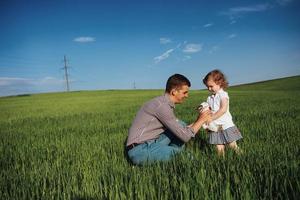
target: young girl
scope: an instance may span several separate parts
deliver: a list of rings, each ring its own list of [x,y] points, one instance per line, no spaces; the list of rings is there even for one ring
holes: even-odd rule
[[[224,90],[228,87],[228,83],[223,73],[219,70],[213,70],[207,74],[203,80],[203,82],[211,93],[211,95],[207,97],[207,102],[211,108],[212,114],[212,121],[217,125],[218,129],[217,131],[208,130],[209,136],[209,144],[215,144],[219,155],[224,155],[225,145],[227,145],[238,153],[240,153],[240,151],[236,141],[241,139],[242,137],[240,132],[233,122],[232,117],[229,111],[229,98],[228,93]],[[211,122],[207,122],[208,125]]]

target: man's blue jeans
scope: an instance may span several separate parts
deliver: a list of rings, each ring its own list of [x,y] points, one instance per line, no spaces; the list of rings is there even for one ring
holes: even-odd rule
[[[154,140],[151,140],[137,146],[128,151],[128,156],[133,163],[138,165],[142,165],[147,164],[158,161],[167,161],[171,159],[174,155],[182,151],[184,147],[184,142],[177,138],[174,134],[167,130],[160,135],[160,137]]]

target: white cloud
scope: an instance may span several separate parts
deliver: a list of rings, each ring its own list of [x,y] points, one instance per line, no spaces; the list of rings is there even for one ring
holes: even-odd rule
[[[231,20],[233,20],[237,18],[237,17],[241,15],[250,13],[261,12],[271,9],[273,6],[271,4],[265,3],[267,4],[260,4],[248,6],[233,7],[231,8],[227,11],[219,13],[221,14],[219,15],[225,15],[229,16]]]
[[[259,5],[250,6],[242,7],[238,7],[230,8],[229,12],[235,14],[243,13],[256,12],[261,12],[266,10],[272,7],[268,4],[257,4]]]
[[[29,85],[33,84],[33,80],[32,79],[18,78],[2,77],[0,77],[0,86],[4,86],[19,85]]]
[[[294,0],[277,0],[277,3],[282,6],[284,6],[292,2]]]
[[[205,28],[207,28],[213,26],[213,23],[209,23],[202,26]]]
[[[230,25],[231,23],[231,25],[236,23],[236,20],[231,20]]]
[[[16,77],[0,77],[0,96],[4,96],[29,93],[43,92],[56,91],[60,91],[64,89],[64,85],[65,81],[61,79],[59,79],[52,77],[46,77],[39,79],[32,79]]]
[[[163,60],[167,59],[174,50],[175,49],[170,49],[168,50],[161,55],[154,58],[156,64],[162,61]]]
[[[35,81],[35,84],[40,85],[40,84],[45,85],[49,85],[47,86],[54,85],[61,85],[65,83],[65,80],[59,79],[52,77],[44,77],[46,78],[39,79]],[[69,81],[70,83],[70,80]]]
[[[186,44],[186,41],[184,41],[183,44],[181,43],[177,44],[176,47],[168,50],[159,56],[158,56],[154,58],[155,64],[156,64],[162,61],[163,60],[167,59],[171,54],[172,53],[176,50],[178,49],[183,45]]]
[[[270,3],[256,4],[257,5],[243,6],[229,8],[227,11],[220,12],[219,14],[229,16],[230,20],[234,20],[246,14],[259,12],[263,12],[271,9],[278,6],[284,6],[290,3],[295,0],[274,0],[274,1]],[[231,24],[233,24],[232,22]]]
[[[183,61],[190,60],[192,57],[188,55],[185,55],[183,59],[181,60]]]
[[[173,41],[169,38],[160,38],[160,44],[167,44],[172,42]]]
[[[238,36],[235,34],[231,34],[226,38],[231,39],[232,39],[236,37]]]
[[[0,86],[7,86],[20,85],[18,86],[25,85],[55,85],[64,83],[64,80],[55,78],[53,77],[45,77],[41,79],[31,79],[12,77],[0,77]]]
[[[84,43],[91,42],[95,42],[95,38],[91,37],[78,37],[73,40],[75,42]]]
[[[194,53],[198,52],[202,50],[202,44],[195,44],[189,43],[191,44],[186,44],[183,50],[183,52],[188,53]]]
[[[211,54],[219,50],[220,48],[220,47],[216,45],[217,46],[213,46],[210,50],[209,53]]]

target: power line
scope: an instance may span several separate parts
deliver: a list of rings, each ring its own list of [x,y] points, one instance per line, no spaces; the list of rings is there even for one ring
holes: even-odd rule
[[[66,55],[64,55],[64,64],[65,78],[66,82],[67,92],[71,91],[70,90],[69,85],[68,73],[68,69]]]

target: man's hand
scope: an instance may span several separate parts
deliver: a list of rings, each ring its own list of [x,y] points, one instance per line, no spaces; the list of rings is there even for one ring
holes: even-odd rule
[[[198,120],[204,122],[202,123],[207,122],[211,122],[212,120],[212,114],[210,110],[207,110],[207,111],[200,113],[199,113],[198,117],[197,122]]]
[[[209,119],[205,122],[207,125],[213,121],[213,115],[211,113],[210,117],[211,115],[210,119]]]
[[[194,133],[197,133],[203,124],[209,120],[211,120],[211,111],[209,110],[206,111],[201,113],[200,112],[197,119],[191,126],[191,127],[194,131]]]
[[[187,125],[187,127],[192,127],[194,123]]]

